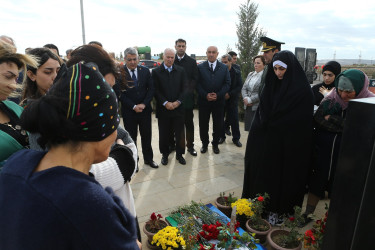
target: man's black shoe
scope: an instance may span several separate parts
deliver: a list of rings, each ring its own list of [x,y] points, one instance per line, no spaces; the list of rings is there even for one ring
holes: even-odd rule
[[[207,151],[207,146],[203,146],[200,151],[202,154],[206,153]]]
[[[238,147],[242,147],[242,143],[241,142],[237,140],[237,141],[232,142]]]
[[[177,155],[176,158],[181,165],[186,165],[186,162],[182,155]]]
[[[213,151],[215,154],[219,154],[220,152],[220,151],[217,145],[215,146],[213,146]]]
[[[169,147],[169,151],[170,153],[176,150],[176,146],[174,145],[170,145]]]
[[[167,165],[168,163],[168,155],[163,155],[161,161],[161,162],[163,165]]]
[[[225,132],[226,135],[231,136],[232,135],[230,131],[230,129],[227,129]]]
[[[158,168],[158,164],[152,160],[151,161],[147,161],[143,162],[147,165],[148,165],[152,168]]]
[[[225,142],[225,139],[224,138],[220,138],[218,142],[218,144],[221,144]]]
[[[197,156],[197,153],[194,148],[188,148],[187,151],[193,156]]]

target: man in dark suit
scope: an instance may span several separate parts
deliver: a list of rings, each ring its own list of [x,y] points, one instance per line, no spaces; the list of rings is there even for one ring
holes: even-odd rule
[[[128,85],[122,92],[120,97],[121,103],[121,107],[125,129],[128,131],[135,143],[137,142],[138,127],[140,132],[143,156],[145,164],[153,168],[158,168],[158,164],[153,161],[153,152],[151,144],[152,133],[151,118],[152,109],[151,105],[151,101],[154,95],[154,86],[149,69],[145,67],[138,65],[139,59],[137,50],[133,48],[127,48],[124,53],[126,65],[123,67],[125,68]]]
[[[198,69],[197,65],[196,60],[192,58],[186,54],[186,41],[181,38],[175,41],[176,56],[175,57],[174,64],[183,67],[185,70],[187,78],[187,85],[185,89],[185,96],[183,102],[183,107],[185,111],[185,119],[186,139],[186,143],[187,151],[192,155],[196,157],[197,153],[194,148],[194,124],[193,120],[194,116],[193,111],[195,103],[195,98],[194,93],[198,76]],[[174,142],[174,139],[171,141]]]
[[[217,62],[218,50],[216,46],[211,46],[207,48],[206,53],[208,60],[199,65],[198,64],[199,76],[197,84],[197,91],[199,96],[198,100],[199,108],[199,116],[200,136],[202,143],[201,153],[206,153],[209,142],[209,137],[208,133],[209,129],[209,121],[212,113],[213,125],[213,137],[212,144],[214,153],[219,155],[220,151],[218,147],[219,141],[223,127],[223,117],[225,101],[224,98],[230,87],[230,77],[228,67],[224,64],[218,61]]]
[[[225,64],[228,68],[230,73],[231,83],[229,91],[225,95],[225,108],[224,112],[226,119],[225,119],[221,137],[218,144],[224,143],[226,137],[225,135],[227,131],[229,131],[231,126],[232,132],[232,140],[234,144],[238,147],[242,147],[240,140],[239,142],[240,136],[239,124],[238,109],[238,101],[240,92],[242,88],[242,81],[241,72],[235,69],[232,64],[232,59],[230,55],[226,54],[221,57],[221,62]]]
[[[175,51],[168,48],[164,50],[163,58],[164,62],[157,68],[152,71],[152,77],[155,84],[155,95],[157,103],[156,114],[158,119],[159,135],[159,146],[162,157],[161,163],[164,165],[168,165],[168,156],[170,152],[169,147],[169,137],[171,132],[175,134],[176,148],[176,158],[180,164],[185,165],[186,162],[182,155],[185,153],[185,142],[184,119],[184,110],[182,106],[184,95],[184,86],[186,83],[186,75],[185,71],[181,66],[173,65],[175,57]]]
[[[231,51],[227,53],[231,56],[232,60],[232,67],[237,70],[241,72],[241,68],[239,64],[237,64],[237,53],[233,51]]]

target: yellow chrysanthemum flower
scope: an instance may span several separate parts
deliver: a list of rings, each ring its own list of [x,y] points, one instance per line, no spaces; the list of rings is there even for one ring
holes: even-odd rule
[[[162,247],[162,249],[170,249],[177,248],[180,246],[185,246],[185,242],[182,236],[180,236],[179,231],[177,228],[169,226],[168,226],[163,229],[157,232],[153,237],[152,244],[155,244]]]
[[[231,204],[232,209],[235,205],[237,207],[236,214],[241,215],[245,215],[248,217],[250,217],[254,215],[254,213],[251,208],[251,202],[247,199],[238,199],[237,201]]]

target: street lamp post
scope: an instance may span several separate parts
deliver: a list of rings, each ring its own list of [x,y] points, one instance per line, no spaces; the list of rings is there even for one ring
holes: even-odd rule
[[[85,33],[84,18],[83,4],[83,0],[80,0],[81,14],[82,31],[83,43],[84,44],[86,44],[85,39]]]

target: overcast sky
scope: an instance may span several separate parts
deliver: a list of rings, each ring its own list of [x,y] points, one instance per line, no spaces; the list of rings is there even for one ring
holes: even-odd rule
[[[168,47],[173,47],[176,38],[184,38],[187,42],[187,54],[205,55],[206,48],[210,45],[218,46],[220,54],[225,53],[228,46],[237,50],[235,45],[237,41],[236,29],[239,7],[246,0],[145,0],[141,1],[133,0],[83,0],[84,8],[86,43],[93,40],[101,41],[105,48],[118,54],[126,48],[132,46],[150,46],[153,54],[158,54]],[[329,0],[322,1],[296,0],[263,1],[252,0],[258,4],[259,15],[257,21],[258,25],[272,38],[287,43],[281,48],[293,51],[295,47],[316,48],[318,59],[332,59],[336,52],[336,59],[358,59],[359,55],[364,59],[375,60],[375,1],[359,0],[354,1],[344,0],[339,1]],[[80,8],[80,0],[53,1],[49,0],[0,0],[0,34],[11,36],[15,41],[20,52],[29,47],[40,47],[47,43],[53,43],[59,47],[61,55],[65,55],[65,50],[83,44]]]

